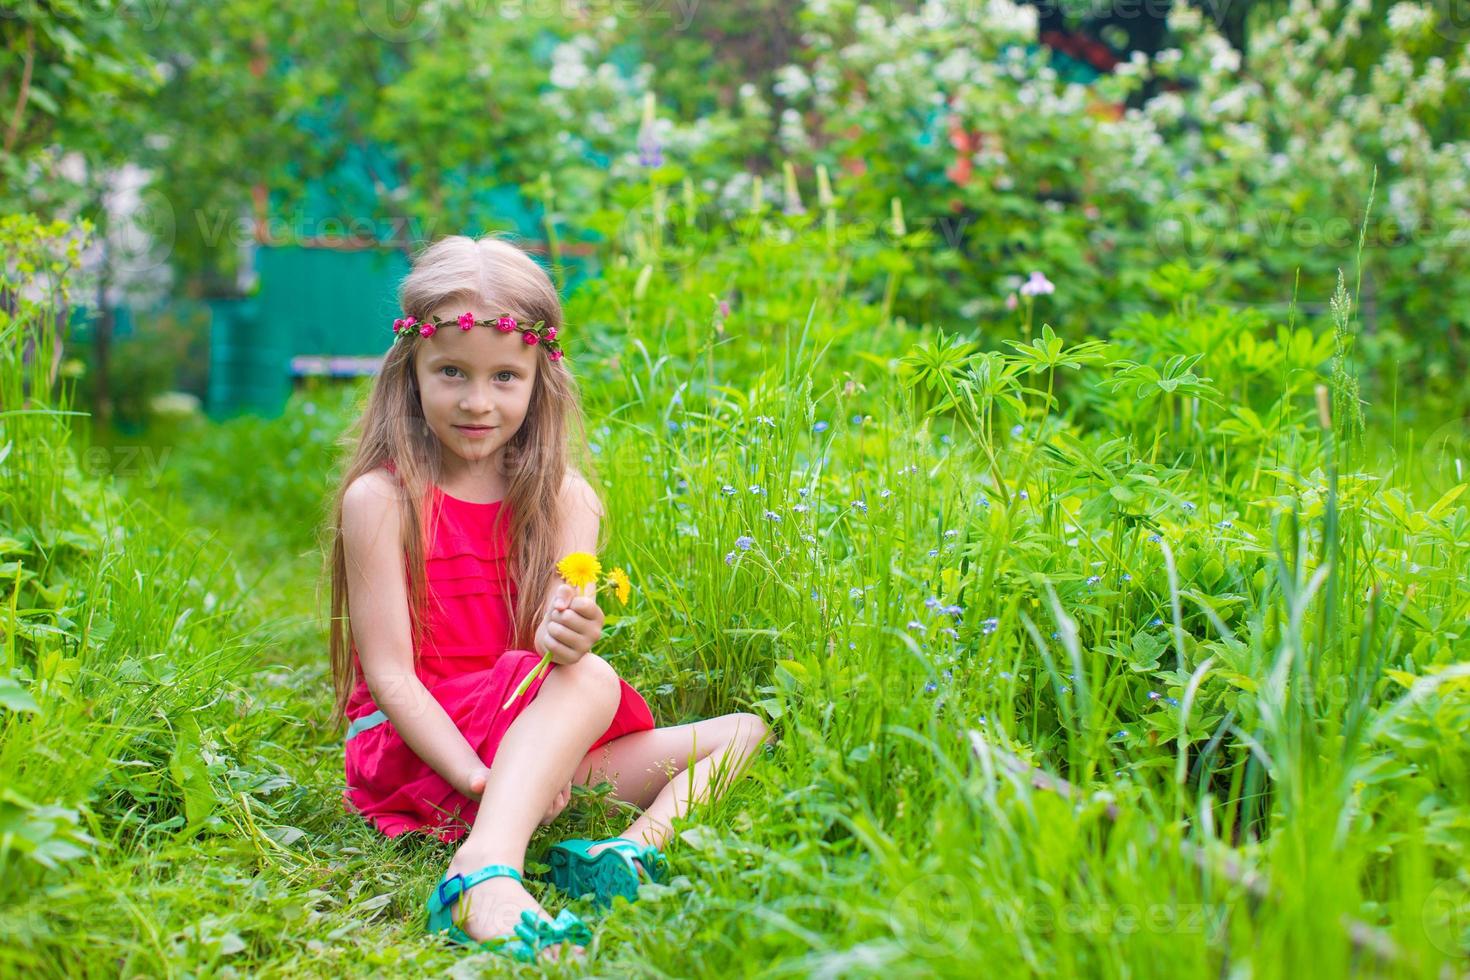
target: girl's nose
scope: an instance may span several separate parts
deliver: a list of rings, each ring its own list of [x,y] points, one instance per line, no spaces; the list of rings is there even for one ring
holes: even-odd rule
[[[489,392],[479,389],[474,389],[464,395],[459,404],[460,411],[470,414],[481,414],[491,410],[493,406],[493,400]]]

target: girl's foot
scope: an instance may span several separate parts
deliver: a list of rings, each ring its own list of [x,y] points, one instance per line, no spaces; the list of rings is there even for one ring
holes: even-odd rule
[[[618,843],[618,840],[610,839],[587,848],[587,852],[589,856],[594,856],[608,847]],[[633,862],[636,866],[639,872],[641,878],[646,870],[641,861],[635,858]]]
[[[668,862],[656,846],[635,843],[632,839],[620,837],[597,841],[577,838],[557,842],[547,852],[546,861],[549,866],[545,877],[558,891],[574,899],[591,894],[596,906],[607,910],[619,896],[629,903],[637,902],[643,883],[667,884],[669,880]]]
[[[521,920],[521,912],[529,909],[538,917],[552,919],[520,882],[510,877],[494,877],[481,882],[465,892],[456,913],[456,920],[465,933],[478,942],[514,934],[513,930]],[[468,874],[494,861],[466,858],[461,851],[450,863],[445,875]],[[549,961],[559,959],[559,947],[549,947],[541,952],[540,957]],[[573,958],[584,956],[574,948]]]

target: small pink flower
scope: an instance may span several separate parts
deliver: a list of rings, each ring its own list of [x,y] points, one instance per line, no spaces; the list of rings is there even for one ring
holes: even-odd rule
[[[1013,292],[1006,297],[1005,303],[1007,310],[1013,310],[1017,309],[1018,303],[1018,299],[1016,294]]]
[[[523,336],[525,343],[529,345],[534,345],[538,343],[539,339],[535,333],[525,332]]]
[[[1019,292],[1024,296],[1035,296],[1054,293],[1055,285],[1048,280],[1044,274],[1039,271],[1032,271],[1028,280],[1020,286]]]
[[[555,340],[557,336],[557,329],[554,327],[548,327],[546,330],[545,340]]]
[[[465,312],[458,317],[458,323],[461,329],[467,331],[474,326],[474,316],[472,312]]]
[[[552,361],[557,361],[561,360],[563,356],[563,352],[559,350],[553,350],[548,352],[548,358]]]
[[[425,323],[420,326],[419,331],[420,335],[426,338],[433,336],[437,329],[433,324]]]
[[[514,330],[517,326],[516,321],[512,316],[502,316],[497,319],[495,323],[498,330],[508,333]]]
[[[403,322],[401,318],[396,318],[393,322],[391,330],[396,333],[402,328]]]

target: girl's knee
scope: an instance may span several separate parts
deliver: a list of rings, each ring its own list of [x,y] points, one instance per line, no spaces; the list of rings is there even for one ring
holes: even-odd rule
[[[605,716],[609,722],[615,714],[621,699],[621,682],[614,668],[598,655],[589,653],[573,664],[558,665],[566,683],[574,689],[579,707],[583,710]]]
[[[757,714],[746,712],[731,714],[736,739],[744,742],[751,747],[756,747],[769,740],[770,734],[769,728],[765,721]]]

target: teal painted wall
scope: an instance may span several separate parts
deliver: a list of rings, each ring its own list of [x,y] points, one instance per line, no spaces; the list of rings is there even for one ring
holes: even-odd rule
[[[257,250],[255,266],[259,277],[257,335],[279,348],[286,361],[298,354],[377,355],[387,349],[392,320],[398,315],[395,289],[409,270],[409,262],[402,252],[383,250],[337,251],[274,245]]]

